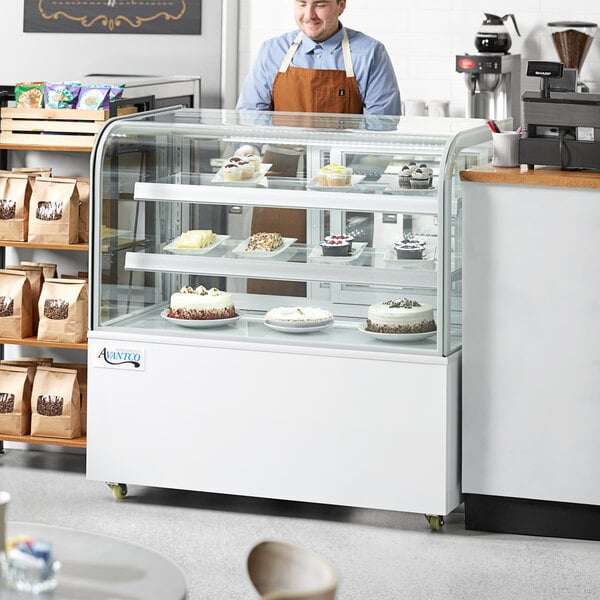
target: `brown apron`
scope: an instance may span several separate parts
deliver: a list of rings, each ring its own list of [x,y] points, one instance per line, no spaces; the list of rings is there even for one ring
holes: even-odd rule
[[[291,66],[291,62],[301,42],[302,34],[298,34],[287,53],[275,78],[272,93],[273,111],[363,114],[363,103],[354,74],[347,31],[345,29],[342,44],[345,70],[325,70],[301,68]],[[299,243],[306,243],[306,212],[296,209],[254,207],[252,225],[252,233],[263,231],[278,232],[285,237],[296,237]],[[301,282],[288,282],[260,280],[248,280],[248,292],[253,293],[298,296],[306,296],[306,285]],[[262,162],[274,164],[269,174],[290,177],[297,177],[299,155],[280,153],[266,149]]]

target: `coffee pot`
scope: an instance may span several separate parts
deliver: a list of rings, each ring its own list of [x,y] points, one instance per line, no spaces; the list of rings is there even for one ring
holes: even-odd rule
[[[520,33],[515,18],[513,14],[507,14],[502,17],[484,12],[485,18],[476,34],[475,41],[475,45],[478,51],[484,53],[502,53],[507,54],[512,44],[511,36],[504,23],[510,16],[517,34],[520,38]]]

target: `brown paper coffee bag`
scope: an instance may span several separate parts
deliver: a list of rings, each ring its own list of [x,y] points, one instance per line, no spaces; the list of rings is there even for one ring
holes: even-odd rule
[[[78,236],[79,242],[84,243],[89,242],[89,209],[90,187],[89,179],[85,178],[76,178],[77,184],[77,189],[79,197],[79,219]]]
[[[7,266],[6,269],[13,270],[19,270],[25,272],[29,281],[31,290],[32,314],[32,336],[38,335],[37,334],[39,319],[38,303],[44,279],[42,267],[27,265],[19,265],[17,266]]]
[[[23,271],[0,269],[0,337],[9,338],[27,338],[33,335],[32,322],[33,324],[31,297],[31,289],[27,274]]]
[[[28,241],[28,214],[30,199],[32,191],[29,175],[3,171],[0,174],[0,240],[13,241]]]
[[[26,435],[30,432],[31,414],[31,398],[32,382],[35,371],[35,367],[28,368],[24,367],[0,366],[0,433],[11,435]]]
[[[87,327],[88,289],[86,281],[78,279],[49,279],[44,282],[38,305],[40,318],[38,329],[38,340],[43,341],[67,343],[84,343],[87,338]]]
[[[81,409],[80,413],[81,431],[81,435],[86,434],[87,430],[87,364],[65,363],[54,363],[53,367],[57,368],[76,369],[81,398]]]
[[[80,404],[81,400],[76,369],[59,369],[48,367],[38,367],[35,375],[31,397],[31,434],[34,435],[72,439],[80,436]]]
[[[30,266],[28,265],[42,267],[43,272],[44,280],[48,279],[57,278],[57,265],[53,263],[46,263],[26,261],[21,261],[20,265]]]
[[[35,176],[52,177],[52,167],[13,167],[11,172],[27,174]]]
[[[29,205],[29,242],[57,244],[72,244],[78,241],[79,216],[79,198],[77,190],[77,183],[75,179],[65,179],[49,177],[38,177],[34,182]]]

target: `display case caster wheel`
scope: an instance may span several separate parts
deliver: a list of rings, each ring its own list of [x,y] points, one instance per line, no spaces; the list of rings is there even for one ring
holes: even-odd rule
[[[120,483],[106,482],[108,486],[111,490],[115,499],[121,500],[127,496],[128,490],[126,484]]]
[[[439,515],[434,515],[426,514],[425,517],[429,524],[432,531],[440,531],[444,524],[443,516]]]

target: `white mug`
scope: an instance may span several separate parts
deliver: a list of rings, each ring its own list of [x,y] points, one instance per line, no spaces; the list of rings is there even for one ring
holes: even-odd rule
[[[427,105],[428,111],[428,116],[433,117],[449,117],[449,100],[441,99],[434,99],[429,101]]]
[[[404,116],[426,116],[426,102],[422,99],[408,99],[403,101],[404,107]]]
[[[493,154],[492,165],[499,167],[515,167],[519,166],[519,160],[518,151],[520,134],[512,131],[506,132],[492,133],[493,147]]]

